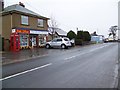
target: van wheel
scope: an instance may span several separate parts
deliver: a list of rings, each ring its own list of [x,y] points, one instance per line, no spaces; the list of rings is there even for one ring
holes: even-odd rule
[[[47,43],[46,48],[49,49],[50,47],[49,43],[48,45]]]
[[[66,47],[63,43],[61,46],[62,49],[65,49]]]

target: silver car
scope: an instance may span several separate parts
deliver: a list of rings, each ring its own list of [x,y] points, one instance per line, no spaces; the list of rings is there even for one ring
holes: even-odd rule
[[[51,41],[46,43],[46,48],[60,47],[63,49],[70,47],[71,47],[71,43],[69,39],[67,38],[55,38]]]

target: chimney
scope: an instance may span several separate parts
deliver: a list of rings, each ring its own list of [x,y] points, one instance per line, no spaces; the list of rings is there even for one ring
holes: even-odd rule
[[[19,2],[19,5],[23,7],[25,7],[25,5],[21,2]]]

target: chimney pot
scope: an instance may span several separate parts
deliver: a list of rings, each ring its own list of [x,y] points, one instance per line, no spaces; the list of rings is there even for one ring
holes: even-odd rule
[[[25,7],[25,5],[23,3],[19,2],[19,5],[23,7]]]

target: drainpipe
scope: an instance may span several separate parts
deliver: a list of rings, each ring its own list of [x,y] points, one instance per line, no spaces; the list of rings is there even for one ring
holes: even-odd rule
[[[10,13],[11,17],[11,31],[12,29],[12,23],[13,25],[12,21],[13,22],[12,18],[13,20],[12,16],[12,13]]]

